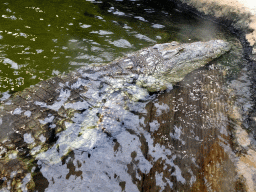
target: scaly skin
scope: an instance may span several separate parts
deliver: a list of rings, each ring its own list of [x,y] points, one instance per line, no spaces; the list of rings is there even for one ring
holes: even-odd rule
[[[109,136],[115,135],[118,131],[113,124],[125,121],[125,114],[133,110],[133,108],[154,98],[154,94],[149,93],[173,89],[171,86],[180,81],[189,73],[230,50],[230,44],[221,40],[213,40],[208,42],[199,42],[188,44],[180,44],[176,42],[156,45],[136,52],[124,58],[118,59],[108,64],[100,65],[93,65],[79,69],[66,75],[55,77],[17,93],[5,101],[0,107],[0,158],[0,179],[4,178],[2,186],[7,186],[7,181],[13,181],[10,186],[13,191],[18,191],[21,187],[21,181],[30,173],[33,166],[36,155],[41,154],[52,146],[57,139],[56,134],[66,130],[69,126],[80,127],[73,132],[78,139],[71,141],[60,138],[58,146],[64,154],[85,144],[86,138],[84,132],[89,129],[97,129],[101,130]],[[27,184],[28,189],[34,187],[33,178]],[[84,118],[83,122],[77,122],[75,118],[80,115]],[[12,166],[14,160],[16,166]]]

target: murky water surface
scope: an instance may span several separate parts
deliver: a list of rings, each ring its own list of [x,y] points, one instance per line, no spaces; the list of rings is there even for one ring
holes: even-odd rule
[[[33,0],[31,1],[2,1],[0,5],[0,24],[0,92],[11,91],[18,91],[37,83],[50,77],[73,69],[83,65],[88,65],[92,63],[102,63],[109,62],[118,57],[139,49],[158,43],[175,40],[184,41],[207,40],[217,35],[218,30],[207,22],[203,23],[192,17],[173,10],[158,9],[150,6],[143,5],[141,1],[131,1],[127,3],[106,1],[39,1]]]
[[[0,91],[2,95],[1,102],[0,125],[4,126],[10,121],[10,127],[3,131],[10,131],[13,125],[16,132],[0,145],[0,191],[27,191],[31,189],[34,191],[153,191],[237,191],[240,185],[235,168],[235,155],[232,151],[233,147],[231,135],[235,123],[230,121],[230,106],[242,106],[247,102],[246,107],[241,108],[240,114],[246,114],[251,106],[249,96],[249,83],[246,69],[243,65],[242,48],[238,41],[226,31],[209,21],[205,21],[172,8],[142,1],[35,1],[9,1],[1,2],[0,9],[1,14],[0,23]],[[105,84],[98,81],[96,76],[76,77],[68,76],[64,78],[66,82],[57,77],[48,83],[42,83],[43,87],[35,86],[35,92],[26,90],[14,98],[13,93],[56,75],[65,73],[76,68],[94,63],[107,63],[118,57],[151,45],[172,41],[186,42],[207,41],[214,39],[222,39],[232,43],[232,48],[229,53],[188,75],[170,91],[151,95],[151,101],[140,101],[132,104],[120,105],[124,99],[118,92],[103,100]],[[53,100],[49,99],[54,94]]]

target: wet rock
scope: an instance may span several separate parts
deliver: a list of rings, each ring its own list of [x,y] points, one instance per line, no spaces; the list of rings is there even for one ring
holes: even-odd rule
[[[214,68],[210,70],[203,70],[192,72],[169,93],[161,94],[153,103],[148,105],[149,118],[145,118],[146,122],[145,129],[151,133],[154,141],[154,145],[159,145],[171,148],[176,157],[173,162],[179,167],[181,174],[181,178],[175,178],[174,176],[178,168],[170,165],[165,161],[155,162],[151,155],[147,155],[149,161],[155,165],[151,168],[150,173],[145,176],[140,191],[157,191],[161,190],[168,191],[236,191],[235,186],[237,178],[236,168],[234,158],[231,158],[229,152],[225,151],[225,148],[231,148],[232,145],[230,141],[229,126],[227,110],[227,95],[222,89],[223,78],[221,73]],[[165,183],[159,186],[155,182],[157,179],[157,175],[161,175],[162,179]],[[144,145],[149,145],[145,142]]]

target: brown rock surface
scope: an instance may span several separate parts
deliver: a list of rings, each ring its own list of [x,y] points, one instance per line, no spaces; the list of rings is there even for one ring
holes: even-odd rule
[[[222,86],[224,82],[223,75],[219,70],[212,66],[208,68],[210,70],[205,69],[192,72],[176,87],[169,93],[161,94],[156,100],[147,105],[148,115],[145,119],[145,130],[150,132],[150,128],[149,124],[154,121],[160,123],[159,129],[152,133],[155,143],[167,147],[171,148],[176,155],[174,162],[181,170],[183,176],[187,182],[185,183],[177,181],[176,177],[172,177],[172,173],[176,171],[175,168],[166,168],[165,161],[160,160],[155,163],[149,174],[142,175],[143,180],[138,182],[141,191],[190,191],[237,191],[237,186],[238,180],[235,163],[229,151],[232,147],[228,115],[227,95],[223,90]],[[164,189],[158,186],[156,182],[156,174],[162,175],[164,179],[171,181],[174,186],[166,185]],[[146,158],[150,161],[152,157],[147,154],[147,142],[143,146]],[[169,105],[169,110],[159,112],[159,106]]]

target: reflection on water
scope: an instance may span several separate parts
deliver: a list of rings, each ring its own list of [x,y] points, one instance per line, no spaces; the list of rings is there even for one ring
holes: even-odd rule
[[[230,121],[233,104],[244,106],[243,96],[248,90],[249,83],[239,75],[241,68],[241,46],[233,37],[213,24],[173,10],[167,11],[161,8],[154,8],[150,4],[144,5],[139,1],[120,2],[110,1],[104,2],[89,1],[43,2],[35,1],[17,1],[15,5],[6,1],[1,6],[0,46],[1,50],[0,91],[13,90],[21,90],[40,81],[82,65],[97,63],[108,62],[127,53],[156,43],[175,40],[183,42],[221,38],[233,43],[232,51],[209,65],[191,73],[171,91],[149,95],[153,101],[128,102],[118,90],[111,92],[112,99],[108,98],[102,99],[109,85],[105,82],[98,81],[94,73],[89,71],[84,78],[76,72],[70,73],[62,78],[56,77],[48,82],[43,81],[32,89],[20,93],[14,99],[9,92],[4,92],[0,99],[5,111],[10,111],[13,119],[3,119],[0,115],[0,125],[6,125],[12,121],[11,127],[19,123],[19,129],[0,145],[0,185],[1,191],[27,191],[31,188],[37,191],[153,191],[238,191],[243,184],[239,181],[235,166],[238,159],[233,151],[232,134],[233,128],[240,123]],[[236,89],[239,83],[240,88],[229,94],[230,89]],[[250,107],[249,103],[244,111],[248,111]],[[23,120],[18,119],[22,113]],[[29,131],[23,128],[29,126]],[[132,90],[136,93],[141,90]],[[16,102],[13,106],[10,101]]]

